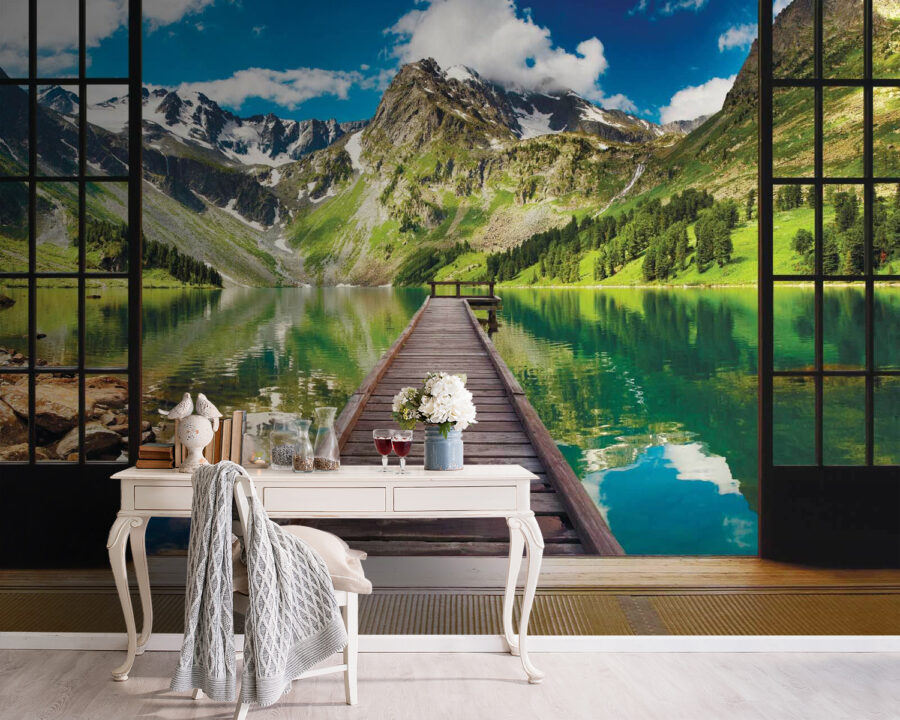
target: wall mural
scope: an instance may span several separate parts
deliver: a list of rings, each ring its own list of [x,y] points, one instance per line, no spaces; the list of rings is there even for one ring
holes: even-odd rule
[[[186,16],[147,19],[144,96],[144,441],[166,440],[172,430],[155,410],[186,392],[207,392],[222,410],[310,412],[323,401],[340,407],[417,310],[426,280],[497,280],[503,306],[494,342],[628,554],[751,554],[756,552],[756,12],[745,3],[689,9],[652,3],[574,11],[563,21],[555,5],[526,11],[507,1],[434,0],[411,7],[365,9],[345,33],[362,39],[368,26],[388,29],[360,44],[374,59],[337,70],[335,53],[293,61],[282,46],[299,47],[309,18],[278,19],[274,2],[249,10],[215,3]],[[76,163],[74,129],[81,101],[88,103],[88,164],[98,175],[112,174],[128,160],[124,133],[129,99],[123,87],[80,99],[76,87],[45,86],[39,94],[38,151],[44,172],[64,176]],[[826,272],[853,276],[863,269],[861,190],[829,185],[823,199]],[[38,270],[69,269],[77,262],[77,201],[67,182],[41,184],[38,209]],[[101,271],[124,270],[126,195],[113,183],[89,186],[85,244],[89,267]],[[801,185],[781,189],[775,201],[775,272],[809,273],[816,197]],[[862,286],[836,283],[825,291],[826,361],[853,367],[864,356]],[[806,175],[812,166],[811,94],[795,88],[776,97],[775,157],[781,174]],[[99,278],[88,302],[88,354],[100,365],[121,359],[127,326],[126,289]],[[831,93],[826,104],[827,165],[842,176],[861,174],[861,94],[849,87]],[[62,362],[75,351],[74,288],[46,280],[38,295],[40,358]],[[121,452],[123,378],[104,378],[88,389],[89,411],[98,428],[89,457],[115,459]],[[811,289],[797,285],[776,298],[776,354],[802,359],[812,337]],[[0,264],[12,270],[27,268],[27,185],[3,182],[0,186]],[[76,421],[66,378],[51,378],[39,424],[40,457],[62,461]],[[27,161],[27,93],[14,85],[0,88],[0,174]],[[878,187],[873,263],[880,273],[900,270],[900,185]],[[853,63],[862,29],[862,0],[826,0],[826,44],[831,64]],[[784,68],[809,64],[812,43],[803,44],[812,3],[796,0],[776,6],[775,46]],[[875,97],[877,176],[900,176],[900,95],[888,88]],[[22,363],[27,325],[26,289],[8,281],[0,290],[0,364]],[[900,290],[879,285],[876,302],[879,366],[900,368]],[[900,71],[900,2],[876,0],[876,75]],[[0,458],[16,459],[26,433],[15,375],[0,376]],[[197,57],[226,32],[241,33],[244,65],[228,77],[203,77]],[[900,462],[900,448],[886,430],[900,403],[894,386],[876,434],[876,462]],[[616,35],[638,36],[667,24],[668,47],[626,46]],[[156,549],[181,548],[184,531],[157,525]],[[836,433],[834,457],[851,461],[858,448]],[[657,75],[642,57],[660,65],[677,44],[685,69],[673,62]],[[491,27],[524,44],[494,52]],[[116,43],[115,32],[95,39],[97,64]],[[797,387],[795,428],[813,415]],[[851,399],[837,404],[849,424],[858,410]],[[706,50],[683,47],[697,35],[710,38]],[[623,95],[603,91],[640,75]]]

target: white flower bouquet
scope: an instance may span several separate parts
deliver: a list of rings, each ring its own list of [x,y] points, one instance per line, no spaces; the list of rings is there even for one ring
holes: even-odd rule
[[[464,430],[470,425],[476,423],[476,411],[471,392],[465,388],[466,376],[440,372],[427,374],[420,388],[408,387],[402,388],[393,399],[392,410],[393,417],[403,429],[412,429],[419,421],[438,426],[442,435],[446,437],[450,429]]]

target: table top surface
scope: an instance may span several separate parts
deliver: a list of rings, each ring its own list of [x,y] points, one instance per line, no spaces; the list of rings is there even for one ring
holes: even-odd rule
[[[485,483],[530,481],[537,479],[536,475],[519,465],[511,464],[480,464],[467,466],[457,471],[426,471],[423,466],[406,465],[406,473],[400,474],[396,465],[390,466],[387,472],[382,472],[380,465],[362,466],[344,466],[334,471],[317,471],[310,473],[296,473],[289,469],[257,468],[247,467],[248,475],[256,482],[280,481],[305,482],[319,485],[327,481],[344,482],[392,483],[390,484],[457,482]],[[162,469],[141,469],[130,467],[112,475],[113,479],[135,481],[181,481],[189,485],[191,476],[174,468]]]

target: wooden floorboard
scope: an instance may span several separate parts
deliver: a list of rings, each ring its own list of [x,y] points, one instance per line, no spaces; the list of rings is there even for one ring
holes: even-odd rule
[[[378,463],[371,436],[373,429],[396,426],[391,416],[392,397],[403,387],[420,385],[426,371],[464,373],[478,411],[478,422],[464,434],[466,464],[495,463],[519,464],[540,476],[532,485],[532,506],[544,531],[545,555],[584,555],[584,533],[570,517],[571,499],[561,496],[535,443],[533,428],[527,429],[512,389],[514,378],[486,341],[465,300],[430,298],[359,388],[338,421],[342,461],[349,465]],[[374,554],[405,555],[459,554],[464,556],[505,554],[507,532],[503,521],[468,521],[460,520],[414,521],[363,521],[345,522],[324,520],[310,523],[336,533],[355,546]],[[420,464],[425,453],[420,434],[413,446],[409,461]],[[612,538],[606,547],[620,550],[592,503],[588,511],[597,516],[600,529]]]
[[[252,720],[335,720],[350,718],[377,720],[481,720],[565,718],[626,718],[630,720],[658,720],[662,718],[753,720],[895,719],[900,701],[900,684],[896,681],[898,654],[860,653],[603,653],[539,653],[531,659],[547,675],[541,685],[528,686],[518,659],[502,653],[361,653],[359,663],[359,706],[345,706],[343,676],[335,674],[294,681],[290,692],[266,709],[254,706],[249,715]],[[121,661],[122,652],[40,651],[4,650],[0,652],[0,687],[4,688],[1,718],[64,718],[68,720],[121,720],[125,718],[158,718],[168,720],[232,717],[235,703],[191,699],[189,694],[169,691],[170,676],[179,658],[175,652],[149,652],[138,658],[128,683],[110,682],[109,669]]]

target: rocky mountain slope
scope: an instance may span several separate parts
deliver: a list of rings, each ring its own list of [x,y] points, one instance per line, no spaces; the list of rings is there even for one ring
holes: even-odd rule
[[[755,43],[721,111],[711,117],[661,126],[623,112],[603,109],[570,92],[526,92],[501,87],[462,65],[444,69],[428,58],[402,67],[385,92],[371,121],[354,123],[285,120],[272,115],[241,118],[201,94],[147,88],[144,93],[145,233],[215,267],[228,282],[257,285],[312,283],[386,284],[410,267],[445,255],[471,275],[479,273],[485,254],[518,245],[533,234],[566,224],[571,217],[619,211],[644,195],[663,198],[687,187],[707,188],[718,197],[744,197],[756,179],[756,47]],[[71,120],[79,99],[60,87],[44,89],[38,118],[41,166],[61,174],[74,169],[76,140]],[[124,140],[128,106],[119,97],[89,106],[88,164],[100,174],[120,172],[127,159]],[[812,112],[803,89],[782,92],[777,99],[776,156],[787,172],[804,172],[805,150],[797,140]],[[830,159],[837,171],[850,172],[858,158],[853,138],[862,131],[852,89],[829,94],[828,118]],[[19,87],[0,87],[0,171],[19,165],[27,158],[27,97]],[[808,48],[801,40],[808,25],[810,0],[795,0],[776,20],[774,45],[784,71],[802,73],[810,64]],[[840,25],[852,35],[861,0],[825,0],[829,61],[837,67],[856,62],[857,46],[838,31]],[[58,187],[41,188],[39,240],[63,249],[72,226],[71,199]],[[14,186],[2,189],[10,197],[0,213],[0,259],[21,262],[22,213]],[[900,100],[880,93],[875,104],[882,122],[874,139],[888,165],[897,159]],[[124,217],[124,192],[106,183],[91,190],[91,211],[101,217]],[[898,69],[900,54],[889,52],[898,21],[876,17],[876,54],[888,74]]]

